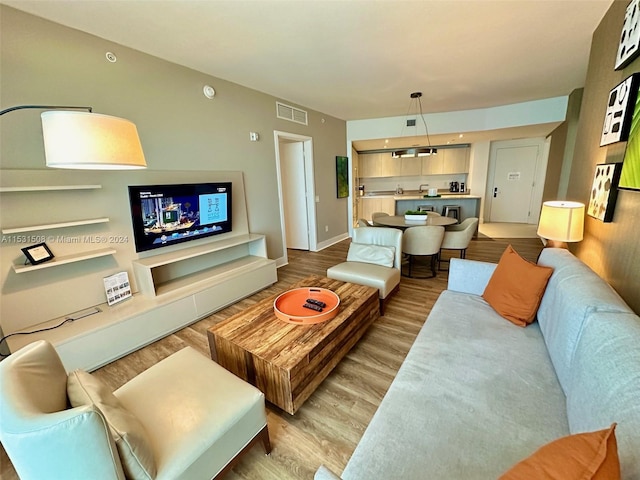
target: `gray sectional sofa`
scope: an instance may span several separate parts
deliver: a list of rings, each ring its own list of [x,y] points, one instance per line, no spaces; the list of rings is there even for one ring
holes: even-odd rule
[[[453,259],[450,268],[448,288],[440,296],[341,476],[344,480],[437,479],[494,479],[546,443],[568,434],[605,429],[617,421],[616,436],[623,480],[640,480],[640,320],[610,286],[567,250],[551,248],[542,251],[538,264],[554,267],[539,309],[536,322],[525,328],[516,326],[498,315],[481,297],[496,264]],[[316,474],[316,479],[338,478],[322,466]]]

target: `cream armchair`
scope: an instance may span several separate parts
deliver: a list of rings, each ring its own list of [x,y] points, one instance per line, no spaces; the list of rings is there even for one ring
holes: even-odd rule
[[[76,371],[68,375],[53,346],[46,341],[37,341],[19,350],[0,363],[0,440],[21,479],[120,479],[129,478],[162,479],[210,479],[224,474],[232,465],[237,456],[261,440],[268,454],[270,449],[263,394],[190,347],[181,350],[148,369],[114,392],[104,391],[106,386],[89,373]],[[78,403],[78,396],[92,399],[82,406],[70,407],[69,403]]]
[[[347,257],[347,261],[334,266],[327,270],[327,277],[341,281],[374,287],[379,290],[380,306],[380,312],[383,316],[386,300],[399,288],[402,251],[402,231],[397,229],[381,227],[374,228],[354,228],[352,241]]]

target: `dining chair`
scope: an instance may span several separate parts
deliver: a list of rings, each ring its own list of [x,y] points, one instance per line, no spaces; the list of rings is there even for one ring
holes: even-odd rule
[[[444,227],[440,226],[415,226],[405,230],[403,237],[403,243],[402,252],[407,256],[408,270],[407,276],[413,278],[432,278],[436,276],[436,264],[445,232]],[[429,256],[432,276],[412,276],[414,257],[422,257]]]
[[[376,223],[375,219],[379,217],[385,216],[389,216],[389,214],[385,212],[374,212],[371,214],[372,220],[372,222],[374,226],[383,226],[381,225]]]
[[[477,217],[469,217],[460,223],[446,227],[441,247],[441,251],[438,262],[438,269],[441,270],[441,263],[448,263],[450,259],[442,259],[442,250],[455,250],[459,251],[459,258],[466,258],[466,251],[477,229],[479,220]]]
[[[366,220],[367,219],[362,218],[358,219],[358,226],[361,227],[369,227],[372,225]]]

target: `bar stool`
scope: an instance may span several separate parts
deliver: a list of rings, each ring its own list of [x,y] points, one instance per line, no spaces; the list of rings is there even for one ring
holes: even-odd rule
[[[417,208],[418,211],[429,211],[434,212],[435,210],[434,206],[432,205],[418,205]]]
[[[460,206],[458,205],[443,205],[442,215],[446,217],[452,217],[459,221],[460,219]]]

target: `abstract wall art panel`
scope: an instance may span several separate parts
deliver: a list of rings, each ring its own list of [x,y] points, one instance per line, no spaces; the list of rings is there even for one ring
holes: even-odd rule
[[[624,22],[621,33],[616,57],[615,70],[619,70],[627,65],[637,56],[640,51],[640,31],[639,22],[640,14],[638,10],[639,6],[639,0],[632,0],[627,7]]]
[[[596,165],[594,179],[587,210],[587,214],[604,222],[611,222],[613,218],[615,203],[617,196],[617,188],[621,170],[622,164],[618,163],[612,163],[610,164],[600,164]]]
[[[636,101],[640,79],[640,74],[633,74],[611,90],[607,104],[601,139],[600,146],[608,145],[617,142],[628,140],[633,113],[633,109]]]
[[[348,157],[340,156],[336,156],[336,172],[337,198],[345,198],[349,197],[349,192]]]
[[[636,100],[629,136],[625,152],[619,184],[619,188],[627,190],[640,190],[640,96]]]

